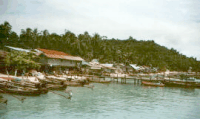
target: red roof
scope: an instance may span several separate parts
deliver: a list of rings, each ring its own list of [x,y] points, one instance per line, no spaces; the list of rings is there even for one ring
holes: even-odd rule
[[[70,55],[63,52],[53,50],[41,49],[36,49],[42,51],[46,57],[51,58],[63,59],[68,60],[82,61],[83,59],[80,57]]]
[[[38,50],[42,51],[44,54],[48,56],[49,54],[49,56],[56,55],[68,56],[72,56],[71,55],[64,53],[64,52],[52,50],[42,49],[39,48]]]

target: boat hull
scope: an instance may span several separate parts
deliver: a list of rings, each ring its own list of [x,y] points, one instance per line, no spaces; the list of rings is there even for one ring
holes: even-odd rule
[[[47,89],[52,90],[65,90],[67,87],[67,85],[59,85],[47,84],[46,87]]]
[[[154,83],[152,82],[142,81],[142,84],[146,86],[150,86],[159,87],[164,87],[166,85],[162,84]]]
[[[5,88],[1,88],[0,91],[2,93],[6,93],[20,95],[33,96],[37,96],[41,94],[43,92],[37,89],[33,90],[22,90],[9,88],[3,87]]]
[[[167,81],[162,82],[167,86],[170,87],[184,87],[188,88],[186,87],[193,88],[197,88],[200,86],[198,84],[187,82],[179,82]]]

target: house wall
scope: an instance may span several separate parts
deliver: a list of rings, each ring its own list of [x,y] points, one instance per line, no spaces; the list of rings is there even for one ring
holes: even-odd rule
[[[54,66],[63,66],[72,67],[76,67],[77,66],[77,62],[78,64],[79,62],[71,60],[56,59],[41,58],[40,61],[42,64],[48,64]]]
[[[52,64],[52,66],[56,65],[63,66],[75,67],[76,65],[76,61],[69,60],[57,59],[48,59],[48,64]]]

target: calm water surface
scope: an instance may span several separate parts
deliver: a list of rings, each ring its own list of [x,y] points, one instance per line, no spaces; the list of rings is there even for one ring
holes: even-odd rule
[[[176,88],[146,87],[138,85],[130,84],[112,84],[108,85],[102,84],[94,84],[95,86],[94,91],[88,88],[82,87],[69,87],[73,92],[73,96],[71,100],[69,100],[50,92],[47,94],[35,97],[25,97],[27,98],[24,103],[22,103],[9,95],[4,95],[9,101],[7,107],[0,110],[0,119],[36,119],[34,118],[42,119],[55,119],[59,118],[74,119],[133,119],[200,119],[200,89],[190,89]],[[61,91],[56,91],[63,94],[65,94]]]

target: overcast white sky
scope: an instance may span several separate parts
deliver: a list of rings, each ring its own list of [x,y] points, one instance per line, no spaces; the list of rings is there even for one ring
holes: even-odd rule
[[[130,36],[139,40],[153,40],[157,43],[166,47],[175,49],[181,53],[189,57],[191,56],[195,57],[200,61],[200,0],[97,0],[28,0],[0,0],[0,24],[7,20],[12,26],[12,30],[20,34],[21,29],[25,29],[29,27],[33,29],[37,27],[39,31],[46,29],[51,33],[63,34],[66,29],[71,31],[76,34],[84,33],[84,31],[88,31],[92,36],[94,33],[98,33],[102,36],[106,36],[110,38],[126,39]]]

